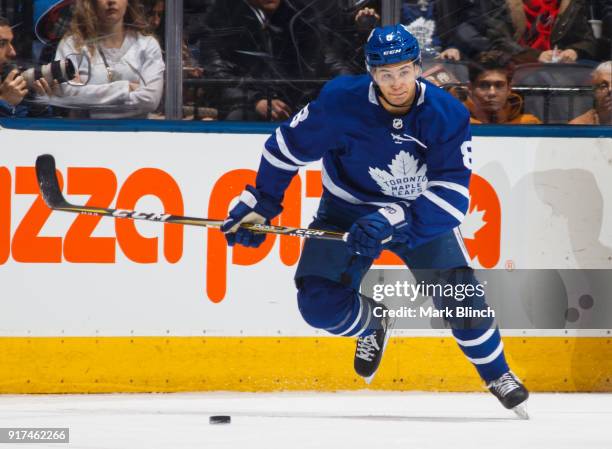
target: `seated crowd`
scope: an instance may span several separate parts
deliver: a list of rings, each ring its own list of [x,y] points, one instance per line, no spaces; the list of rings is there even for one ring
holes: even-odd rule
[[[377,0],[353,1],[325,0],[184,0],[183,63],[185,117],[191,119],[254,120],[283,121],[314,98],[326,78],[366,72],[362,48],[371,30],[381,22],[381,2]],[[568,95],[581,96],[581,107],[569,109],[566,124],[611,124],[611,64],[612,6],[605,0],[588,3],[583,0],[484,0],[477,2],[462,0],[402,0],[400,20],[418,40],[421,47],[425,77],[456,95],[470,111],[472,123],[541,124],[540,111],[531,110],[524,96],[537,94],[526,89],[513,90],[514,70],[527,64],[560,67],[571,65],[591,72],[590,88],[586,83]],[[165,0],[34,0],[34,31],[38,39],[30,58],[39,63],[68,59],[77,67],[71,80],[59,83],[43,78],[27,83],[11,63],[19,58],[12,43],[30,30],[12,28],[7,20],[0,18],[0,116],[49,116],[107,118],[132,118],[163,117]],[[560,95],[551,86],[546,95]]]

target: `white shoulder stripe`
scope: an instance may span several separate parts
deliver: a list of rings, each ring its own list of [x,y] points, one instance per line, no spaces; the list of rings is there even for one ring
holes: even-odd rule
[[[425,190],[422,195],[428,199],[442,209],[451,215],[460,222],[462,222],[465,216],[463,213],[446,201],[434,193],[428,190]]]
[[[282,170],[291,171],[297,171],[300,167],[292,165],[286,163],[282,161],[276,157],[265,148],[263,149],[262,155],[270,164]]]
[[[308,162],[300,160],[293,155],[289,150],[287,146],[281,131],[280,126],[276,130],[276,141],[279,147],[282,154],[297,165],[306,165]]]
[[[461,194],[468,199],[470,198],[469,191],[467,188],[457,183],[450,182],[444,181],[430,181],[427,185],[432,187],[437,186],[446,188],[457,192]]]

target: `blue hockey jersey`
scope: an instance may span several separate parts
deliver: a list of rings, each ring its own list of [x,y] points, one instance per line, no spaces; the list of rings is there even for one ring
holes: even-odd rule
[[[285,190],[299,168],[322,158],[322,178],[325,195],[352,208],[362,208],[365,215],[380,207],[400,202],[407,206],[412,218],[408,244],[413,248],[459,225],[463,219],[469,204],[468,188],[471,171],[471,138],[468,112],[460,102],[443,90],[424,80],[417,80],[416,98],[409,113],[402,116],[392,115],[380,105],[370,75],[338,77],[325,85],[319,96],[291,119],[281,124],[266,142],[257,177],[256,187],[261,193],[281,201]]]

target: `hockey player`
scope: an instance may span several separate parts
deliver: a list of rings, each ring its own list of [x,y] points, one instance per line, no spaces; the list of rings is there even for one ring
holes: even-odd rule
[[[238,227],[242,223],[266,223],[281,212],[284,192],[299,168],[322,158],[323,195],[312,228],[349,232],[348,242],[309,239],[305,243],[295,277],[299,311],[310,325],[337,335],[358,337],[354,369],[369,382],[376,372],[390,334],[392,321],[373,310],[384,306],[358,293],[361,279],[384,248],[394,252],[410,267],[418,281],[435,282],[445,285],[476,284],[458,228],[467,210],[469,202],[468,188],[471,171],[471,137],[468,111],[449,94],[421,78],[419,42],[401,25],[375,28],[368,39],[365,50],[368,75],[338,77],[325,85],[318,98],[278,128],[265,144],[255,186],[247,186],[222,227],[229,245],[259,246],[266,237]],[[448,318],[460,348],[501,403],[526,418],[525,402],[529,393],[506,363],[499,331],[491,317],[476,321]],[[459,302],[452,298],[433,298],[437,308],[451,308],[458,306],[486,309],[485,297],[471,296]]]

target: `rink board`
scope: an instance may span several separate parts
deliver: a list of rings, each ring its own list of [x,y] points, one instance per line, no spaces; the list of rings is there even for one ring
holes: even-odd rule
[[[68,201],[83,203],[92,195],[95,205],[223,219],[231,200],[254,177],[265,135],[24,131],[0,129],[0,288],[3,310],[0,316],[0,392],[188,391],[199,390],[351,389],[364,387],[351,371],[354,341],[326,337],[305,325],[296,306],[292,277],[301,249],[301,241],[291,237],[270,237],[261,248],[228,250],[219,231],[51,213],[37,197],[33,166],[36,156],[43,152],[54,154]],[[485,268],[609,269],[612,265],[612,208],[604,206],[612,203],[612,139],[595,138],[526,138],[474,137],[472,206],[462,229],[473,265]],[[534,335],[506,340],[510,360],[532,389],[544,391],[610,391],[610,342],[606,328],[593,337],[574,337]],[[480,382],[451,339],[444,337],[395,338],[373,388],[460,391],[481,389]],[[289,189],[280,225],[307,227],[321,193],[321,174],[316,164],[300,172]],[[386,253],[377,266],[397,268],[397,260]],[[546,376],[551,366],[567,367]]]
[[[352,370],[355,339],[326,337],[214,337],[210,338],[118,337],[90,338],[92,337],[39,338],[6,338],[0,341],[0,393],[99,393],[124,392],[235,391],[317,390],[324,391],[374,389],[379,390],[468,391],[482,391],[484,387],[471,364],[465,358],[451,337],[397,337],[391,339],[383,361],[374,381],[369,387]],[[612,338],[592,337],[505,337],[504,342],[509,363],[531,391],[588,392],[612,392]]]

